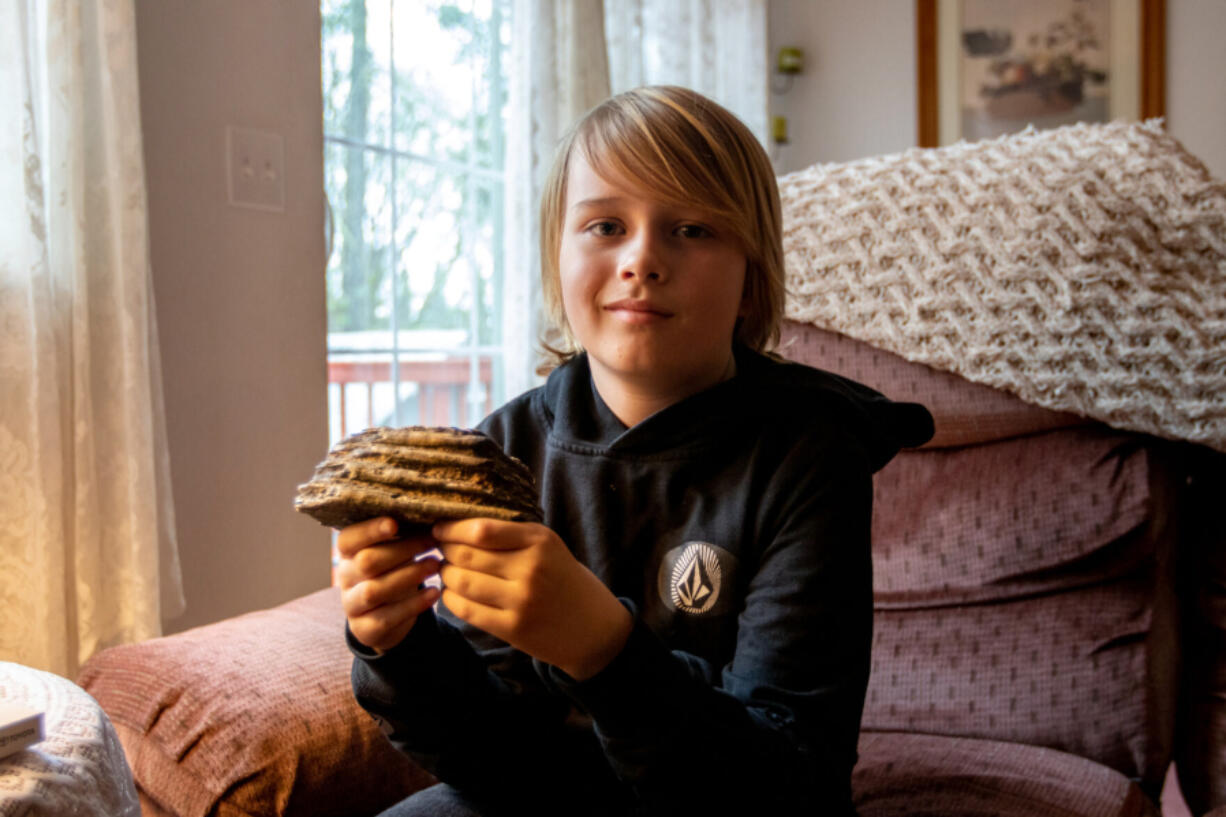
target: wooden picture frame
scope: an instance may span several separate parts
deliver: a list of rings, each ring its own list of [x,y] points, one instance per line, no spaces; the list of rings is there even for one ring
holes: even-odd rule
[[[931,147],[1023,129],[1028,121],[1024,106],[1014,105],[1009,117],[992,114],[990,105],[1016,91],[1013,102],[1021,99],[1020,92],[1030,92],[1030,99],[1036,99],[1036,91],[1022,88],[1020,80],[1007,87],[1003,77],[995,87],[981,86],[980,95],[995,95],[982,110],[967,102],[962,72],[970,69],[970,34],[984,36],[984,32],[961,31],[963,3],[983,0],[916,0],[918,145]],[[1110,5],[1111,29],[1103,34],[1110,39],[1110,68],[1093,73],[1101,83],[1104,77],[1112,79],[1108,94],[1100,92],[1095,110],[1107,106],[1103,118],[1143,119],[1165,115],[1165,0],[1106,0]],[[1054,122],[1062,115],[1075,116],[1076,109],[1066,114],[1040,116],[1036,126],[1044,128],[1043,119]],[[1070,14],[1080,0],[1058,0],[1066,4]],[[1001,60],[997,60],[992,70],[1001,71]],[[1031,7],[1018,3],[1013,9]],[[994,47],[990,37],[986,51]],[[1032,72],[1026,79],[1037,82]],[[1081,102],[1081,91],[1077,89],[1076,98]]]

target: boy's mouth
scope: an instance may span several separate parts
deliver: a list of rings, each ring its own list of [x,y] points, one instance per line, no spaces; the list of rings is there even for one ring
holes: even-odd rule
[[[673,313],[658,306],[646,300],[634,299],[624,299],[604,305],[604,309],[611,312],[620,313],[625,317],[630,318],[646,319],[652,317],[658,317],[663,318],[672,317]]]

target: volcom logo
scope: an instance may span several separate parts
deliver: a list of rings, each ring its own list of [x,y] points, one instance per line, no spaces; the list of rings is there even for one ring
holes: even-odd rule
[[[662,585],[668,585],[660,588],[665,600],[673,609],[692,614],[703,614],[710,610],[719,599],[724,577],[719,554],[715,546],[701,542],[690,542],[668,553],[661,568]]]

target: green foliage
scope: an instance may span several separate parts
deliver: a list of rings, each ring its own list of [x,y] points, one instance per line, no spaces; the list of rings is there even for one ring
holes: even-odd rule
[[[470,26],[469,25],[472,15],[467,14],[454,4],[447,3],[440,6],[438,12],[438,19],[441,26],[445,29],[463,28],[467,30]]]

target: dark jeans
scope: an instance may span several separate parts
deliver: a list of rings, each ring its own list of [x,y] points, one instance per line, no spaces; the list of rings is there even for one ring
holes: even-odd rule
[[[439,783],[414,794],[381,813],[378,817],[484,817],[477,805],[464,796],[457,790],[443,783]]]
[[[509,802],[498,802],[496,798],[481,804],[445,783],[439,783],[416,793],[381,813],[378,817],[510,817],[548,815],[583,817],[624,817],[632,812],[623,805],[614,805],[607,802],[594,802],[573,798],[568,802],[549,801]]]

